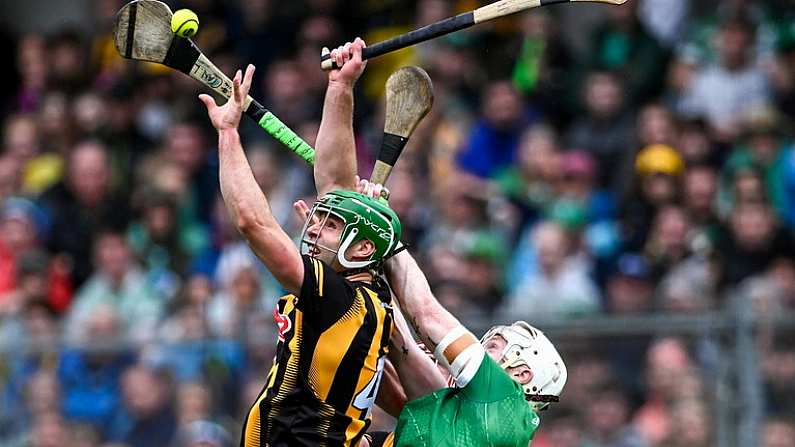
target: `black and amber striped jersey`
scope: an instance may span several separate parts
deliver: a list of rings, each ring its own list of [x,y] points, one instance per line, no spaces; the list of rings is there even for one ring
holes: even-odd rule
[[[264,388],[251,408],[245,422],[241,442],[241,447],[324,446],[352,446],[357,444],[370,424],[369,415],[377,393],[392,327],[392,313],[389,288],[379,278],[373,283],[351,282],[319,260],[304,255],[305,274],[299,296],[287,295],[280,299],[274,311],[279,333],[275,359]]]

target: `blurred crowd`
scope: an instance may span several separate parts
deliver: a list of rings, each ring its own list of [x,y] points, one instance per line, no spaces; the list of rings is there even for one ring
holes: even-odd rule
[[[389,182],[392,206],[402,218],[405,238],[429,278],[439,301],[464,321],[526,319],[543,329],[543,322],[579,321],[597,316],[700,315],[723,312],[743,301],[762,319],[795,315],[795,11],[792,0],[631,0],[622,7],[577,4],[543,8],[461,32],[371,61],[357,88],[355,122],[359,167],[364,177],[371,170],[383,128],[383,85],[391,71],[408,64],[422,66],[433,78],[436,104],[412,139]],[[67,24],[46,34],[0,33],[0,46],[13,63],[13,81],[0,84],[0,445],[12,447],[237,446],[241,421],[268,376],[275,344],[273,308],[282,291],[231,226],[219,192],[216,139],[197,94],[203,91],[195,81],[161,66],[122,60],[113,46],[112,25],[121,0],[95,0],[88,23]],[[583,340],[563,347],[570,380],[558,406],[543,416],[535,447],[702,447],[717,443],[715,391],[711,381],[720,366],[721,339],[649,335]],[[167,4],[196,10],[203,25],[195,41],[227,75],[248,62],[258,66],[252,94],[310,143],[315,141],[327,78],[318,66],[319,50],[361,36],[371,43],[482,5],[476,0],[295,0],[184,0]],[[795,446],[795,332],[758,330],[756,353],[764,391],[759,447]],[[290,214],[294,199],[314,200],[311,170],[251,122],[241,128],[251,167],[277,218],[297,237],[301,226]],[[373,426],[388,428],[392,420],[378,412]]]

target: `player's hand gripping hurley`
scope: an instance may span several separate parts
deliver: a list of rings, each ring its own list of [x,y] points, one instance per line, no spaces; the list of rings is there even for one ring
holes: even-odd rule
[[[124,5],[117,14],[114,29],[114,39],[116,48],[120,55],[128,59],[152,62],[162,64],[186,74],[228,99],[233,95],[233,82],[210,61],[190,39],[176,36],[171,29],[172,10],[165,3],[155,0],[137,0]],[[313,165],[315,156],[314,150],[294,132],[258,102],[246,94],[242,101],[242,110],[253,119],[267,132],[308,163]]]
[[[362,55],[363,59],[369,59],[419,43],[485,22],[537,7],[555,4],[573,2],[594,2],[621,5],[628,0],[501,0],[469,12],[445,19],[410,32],[375,44],[365,48]],[[321,67],[325,70],[331,69],[334,63],[327,54],[321,54]]]

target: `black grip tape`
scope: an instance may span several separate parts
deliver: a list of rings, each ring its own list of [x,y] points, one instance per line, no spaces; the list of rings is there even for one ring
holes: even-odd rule
[[[245,114],[251,118],[258,123],[263,116],[269,111],[258,102],[253,99],[248,108],[246,109]]]
[[[191,70],[201,54],[201,50],[194,44],[192,40],[175,36],[173,39],[163,63],[165,65],[188,75],[190,75]]]
[[[384,132],[381,149],[378,155],[378,160],[384,162],[390,166],[394,166],[402,152],[408,140],[408,138]]]

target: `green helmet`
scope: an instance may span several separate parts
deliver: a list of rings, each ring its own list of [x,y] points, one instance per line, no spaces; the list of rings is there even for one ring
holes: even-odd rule
[[[307,254],[309,246],[316,244],[307,237],[307,231],[315,215],[319,212],[333,215],[342,220],[343,224],[337,258],[341,265],[347,269],[362,268],[381,262],[393,253],[401,237],[402,227],[397,214],[381,201],[353,191],[337,190],[328,193],[319,199],[314,205],[304,227],[302,234],[302,251]],[[376,246],[373,254],[366,260],[352,261],[345,258],[345,253],[350,246],[357,242],[365,239],[370,241]],[[318,247],[329,250],[327,247]]]

